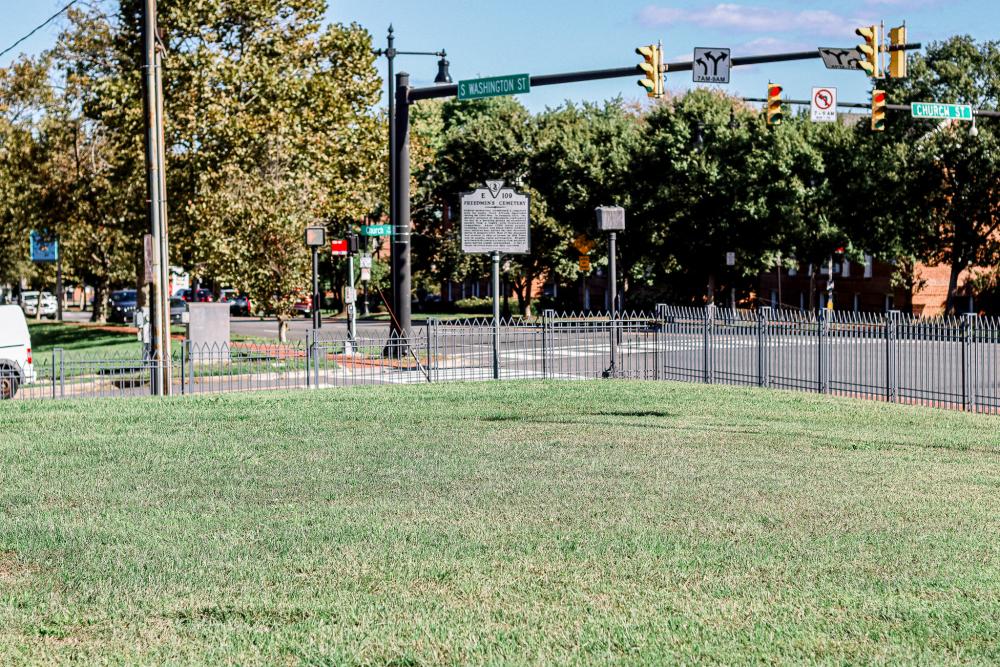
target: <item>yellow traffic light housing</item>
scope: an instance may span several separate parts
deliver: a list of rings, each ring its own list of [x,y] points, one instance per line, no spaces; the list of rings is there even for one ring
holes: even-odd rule
[[[895,50],[890,52],[890,58],[888,74],[892,78],[905,78],[907,75],[907,59],[905,50]],[[906,44],[906,29],[905,25],[889,29],[890,45],[900,47]]]
[[[855,33],[865,39],[865,43],[857,45],[857,50],[861,53],[862,58],[859,62],[859,68],[866,72],[867,75],[874,78],[881,78],[881,72],[879,66],[879,60],[878,27],[875,25],[861,27],[856,29]]]
[[[781,95],[783,90],[780,85],[769,83],[768,88],[768,92],[766,114],[766,121],[768,126],[780,125],[783,117]]]
[[[871,128],[874,131],[885,131],[885,120],[887,99],[885,91],[876,89],[872,93],[872,105]]]
[[[659,45],[651,45],[636,47],[636,53],[644,57],[644,61],[639,66],[643,73],[643,77],[636,82],[647,91],[647,96],[651,98],[659,98],[663,96],[662,61],[662,51]]]

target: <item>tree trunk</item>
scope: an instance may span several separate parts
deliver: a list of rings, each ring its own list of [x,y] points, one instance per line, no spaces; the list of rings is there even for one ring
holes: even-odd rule
[[[959,275],[962,269],[962,263],[956,261],[951,264],[945,311],[948,314],[954,314],[956,310],[955,305],[955,293],[957,290],[957,286]]]
[[[716,284],[715,273],[709,273],[707,281],[705,299],[705,304],[710,305],[714,303],[714,297]]]
[[[108,292],[106,283],[99,283],[94,286],[94,296],[93,309],[91,321],[97,323],[105,323],[107,319],[107,294]]]
[[[278,337],[279,343],[287,343],[288,341],[289,321],[283,316],[278,316],[277,320],[278,324]]]
[[[810,263],[809,288],[809,311],[813,313],[816,309],[816,270]]]

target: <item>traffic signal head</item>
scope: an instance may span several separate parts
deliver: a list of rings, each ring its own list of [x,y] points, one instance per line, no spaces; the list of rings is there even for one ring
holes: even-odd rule
[[[871,128],[874,131],[884,131],[885,127],[886,101],[886,91],[875,89],[872,94],[872,105]]]
[[[858,66],[863,70],[871,77],[880,77],[879,65],[878,27],[875,25],[861,27],[856,29],[856,34],[862,37],[866,41],[856,47],[861,54],[861,59]]]
[[[647,91],[647,96],[651,98],[658,98],[663,96],[663,88],[661,72],[662,54],[658,45],[647,45],[636,48],[636,53],[644,57],[644,62],[640,63],[639,67],[642,71],[643,77],[636,82]]]
[[[780,125],[782,121],[782,108],[781,95],[783,90],[780,85],[769,83],[768,88],[768,97],[766,113],[766,120],[768,125]]]
[[[907,63],[906,52],[903,50],[890,51],[889,76],[893,78],[905,78],[907,75]],[[889,33],[891,46],[903,46],[906,42],[906,27],[905,25],[890,29]]]

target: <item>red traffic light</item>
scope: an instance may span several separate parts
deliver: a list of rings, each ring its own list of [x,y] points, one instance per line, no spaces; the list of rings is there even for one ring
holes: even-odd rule
[[[880,104],[886,101],[886,95],[884,91],[877,91],[873,97],[873,101]]]
[[[775,85],[770,85],[768,89],[768,93],[769,97],[779,96],[783,90],[781,86]]]

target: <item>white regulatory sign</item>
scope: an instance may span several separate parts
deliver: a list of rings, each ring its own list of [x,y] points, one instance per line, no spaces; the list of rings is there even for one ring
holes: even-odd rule
[[[360,268],[366,269],[364,268],[370,269],[372,266],[372,255],[362,255],[360,258]]]
[[[693,83],[713,83],[730,84],[730,77],[731,61],[729,48],[714,48],[696,47],[694,50],[692,71]]]
[[[812,90],[810,117],[813,122],[837,122],[837,89],[829,87],[814,87]]]
[[[470,253],[526,254],[530,252],[530,196],[505,186],[503,180],[486,180],[486,187],[461,194],[461,235],[463,252]]]

